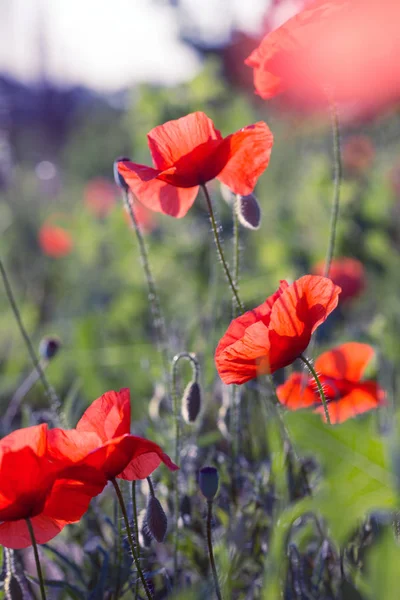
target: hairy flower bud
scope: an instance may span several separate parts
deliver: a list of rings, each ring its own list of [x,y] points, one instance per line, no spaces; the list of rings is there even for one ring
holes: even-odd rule
[[[148,531],[157,542],[162,542],[164,539],[166,534],[168,521],[165,513],[159,501],[155,496],[151,495],[147,506],[145,520]]]
[[[236,198],[235,208],[238,219],[241,225],[252,230],[256,230],[260,227],[261,217],[261,209],[256,196],[252,193],[246,196],[237,195]]]
[[[126,157],[118,157],[114,162],[113,166],[114,180],[117,186],[123,190],[128,192],[129,188],[127,184],[126,184],[125,180],[119,172],[118,169],[118,163],[121,162],[130,162],[130,158]]]
[[[183,394],[182,401],[181,409],[182,415],[184,419],[187,423],[194,423],[198,416],[201,408],[201,390],[199,384],[195,381],[191,381],[187,386]]]
[[[199,475],[199,486],[202,493],[207,500],[213,500],[218,490],[219,482],[219,477],[218,472],[216,468],[210,466],[206,466],[200,470]]]
[[[41,341],[39,345],[39,353],[42,359],[46,360],[50,360],[55,357],[59,350],[61,346],[61,342],[58,337],[47,336],[49,337],[44,337]]]

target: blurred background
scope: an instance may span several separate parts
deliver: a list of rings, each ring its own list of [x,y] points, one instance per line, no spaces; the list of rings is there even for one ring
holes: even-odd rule
[[[116,0],[109,2],[66,0],[0,0],[0,249],[25,322],[36,347],[43,335],[58,335],[63,349],[47,369],[50,381],[77,412],[106,389],[131,386],[136,416],[145,414],[161,372],[161,362],[154,343],[147,293],[136,243],[112,177],[113,160],[122,154],[144,164],[150,161],[145,135],[152,127],[196,110],[206,111],[224,135],[262,118],[268,123],[276,138],[270,164],[255,190],[262,210],[261,230],[254,232],[241,228],[241,294],[247,306],[261,303],[277,286],[280,278],[291,279],[311,271],[326,254],[332,193],[332,145],[328,111],[309,115],[282,97],[266,103],[254,94],[251,69],[242,64],[266,32],[278,26],[303,6],[303,0]],[[398,256],[400,240],[400,194],[399,111],[392,106],[360,118],[350,106],[341,110],[344,177],[337,254],[361,260],[360,289],[347,300],[322,331],[320,343],[357,339],[377,343],[386,359],[396,360],[400,349],[399,336]],[[197,352],[203,365],[202,374],[211,405],[216,374],[213,363],[214,348],[231,317],[231,303],[214,249],[202,195],[182,221],[135,208],[149,247],[150,259],[161,298],[170,342],[170,353],[185,350]],[[0,395],[4,405],[32,367],[2,290],[0,294]],[[214,181],[211,188],[223,229],[228,260],[232,260],[232,212]],[[29,392],[30,407],[39,407],[44,400],[39,384]]]

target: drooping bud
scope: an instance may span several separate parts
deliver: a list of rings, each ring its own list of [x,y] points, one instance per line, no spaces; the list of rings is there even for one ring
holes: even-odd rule
[[[118,168],[118,163],[121,162],[130,162],[130,158],[124,157],[118,157],[114,162],[113,166],[114,180],[117,186],[125,191],[129,191],[129,188],[121,174],[119,173]]]
[[[39,345],[39,353],[42,359],[49,361],[56,356],[61,347],[61,342],[59,338],[51,336],[45,336],[41,341]]]
[[[261,217],[261,209],[256,196],[252,193],[246,196],[237,195],[236,197],[235,208],[238,219],[241,225],[252,230],[256,230],[260,227]]]
[[[217,469],[211,466],[207,466],[202,468],[199,473],[199,486],[202,493],[207,500],[213,500],[218,490],[219,482],[219,477]]]
[[[146,511],[145,521],[147,530],[157,542],[162,542],[164,539],[166,534],[168,522],[167,517],[158,499],[154,496],[150,495]]]
[[[182,397],[181,411],[184,419],[187,423],[194,423],[198,417],[201,407],[201,390],[199,385],[197,381],[191,381],[186,387]]]

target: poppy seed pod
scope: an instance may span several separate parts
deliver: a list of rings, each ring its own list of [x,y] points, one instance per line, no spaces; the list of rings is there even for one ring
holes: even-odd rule
[[[208,500],[213,500],[218,490],[219,482],[219,477],[217,469],[210,466],[208,466],[201,469],[199,473],[199,486],[202,493],[204,497]]]
[[[198,416],[201,408],[201,390],[199,384],[195,381],[191,381],[187,386],[184,392],[182,399],[182,405],[181,409],[182,415],[184,419],[187,423],[194,423]]]
[[[57,354],[60,349],[61,345],[61,341],[56,337],[52,337],[44,337],[41,341],[39,345],[39,353],[42,359],[47,360],[51,360]]]
[[[261,221],[261,211],[260,206],[256,197],[253,193],[245,196],[237,195],[236,197],[235,208],[238,219],[241,225],[248,229],[255,230],[259,229]]]
[[[168,521],[165,513],[159,501],[156,497],[151,495],[147,506],[145,520],[147,530],[157,542],[163,542],[166,534]]]
[[[121,162],[130,162],[130,159],[127,157],[118,157],[114,162],[113,164],[113,168],[114,180],[117,186],[121,189],[127,192],[129,188],[128,187],[123,176],[119,173],[118,168],[118,163]]]

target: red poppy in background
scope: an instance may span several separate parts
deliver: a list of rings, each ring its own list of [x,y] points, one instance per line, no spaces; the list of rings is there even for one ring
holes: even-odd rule
[[[285,90],[292,96],[312,105],[324,101],[325,91],[341,102],[356,102],[361,108],[371,108],[400,98],[400,67],[397,58],[400,52],[400,37],[397,32],[400,18],[400,3],[395,0],[318,0],[307,6],[295,16],[286,21],[282,26],[267,35],[256,50],[248,57],[246,64],[254,69],[254,81],[257,93],[264,98],[270,98]]]
[[[345,303],[350,300],[359,296],[365,288],[366,283],[365,270],[363,265],[359,260],[352,258],[344,257],[332,260],[329,273],[329,278],[337,285],[341,288],[340,303]],[[314,266],[313,271],[314,275],[323,275],[325,267],[325,261],[322,260]]]
[[[373,348],[365,344],[354,342],[349,342],[335,348],[321,355],[315,362],[315,368],[318,373],[326,398],[331,423],[340,423],[352,417],[376,408],[384,403],[385,399],[384,391],[373,381],[362,381],[362,375],[374,354]],[[279,401],[291,410],[313,407],[325,418],[323,409],[317,387],[313,378],[307,378],[304,382],[304,375],[300,373],[293,373],[285,383],[277,388],[277,394]]]
[[[279,289],[261,305],[233,320],[218,345],[215,354],[215,363],[221,379],[227,384],[242,384],[262,374],[271,373],[291,363],[307,348],[312,334],[334,309],[337,305],[340,288],[329,279],[322,277],[305,275],[290,285],[285,281],[281,281]]]
[[[147,477],[163,462],[172,471],[178,468],[157,444],[146,439],[130,435],[130,418],[131,414],[129,389],[125,388],[119,392],[111,391],[104,394],[92,403],[86,411],[74,430],[53,429],[48,433],[50,450],[57,457],[68,457],[76,465],[94,468],[103,474],[109,481],[116,477],[129,480],[143,479]]]
[[[97,217],[101,219],[107,216],[115,205],[118,197],[118,190],[117,186],[101,176],[93,179],[86,184],[84,191],[84,202],[87,208]]]
[[[133,193],[142,204],[152,210],[178,218],[183,217],[191,207],[196,197],[200,186],[215,178],[226,184],[234,193],[246,195],[252,192],[259,177],[268,166],[274,137],[264,121],[248,126],[235,133],[223,138],[210,119],[203,112],[195,112],[176,120],[170,121],[151,130],[148,135],[148,142],[153,161],[154,168],[124,160],[118,163],[118,171]]]
[[[86,511],[92,497],[100,493],[106,483],[104,476],[95,470],[86,467],[71,470],[69,461],[55,459],[48,454],[47,441],[47,424],[17,430],[5,437],[0,442],[0,545],[16,549],[31,546],[31,540],[25,519],[30,519],[37,543],[44,543],[56,536],[66,524],[78,521]]]
[[[60,258],[69,254],[73,247],[73,241],[69,232],[59,226],[44,223],[39,232],[39,244],[44,254],[53,258]]]

